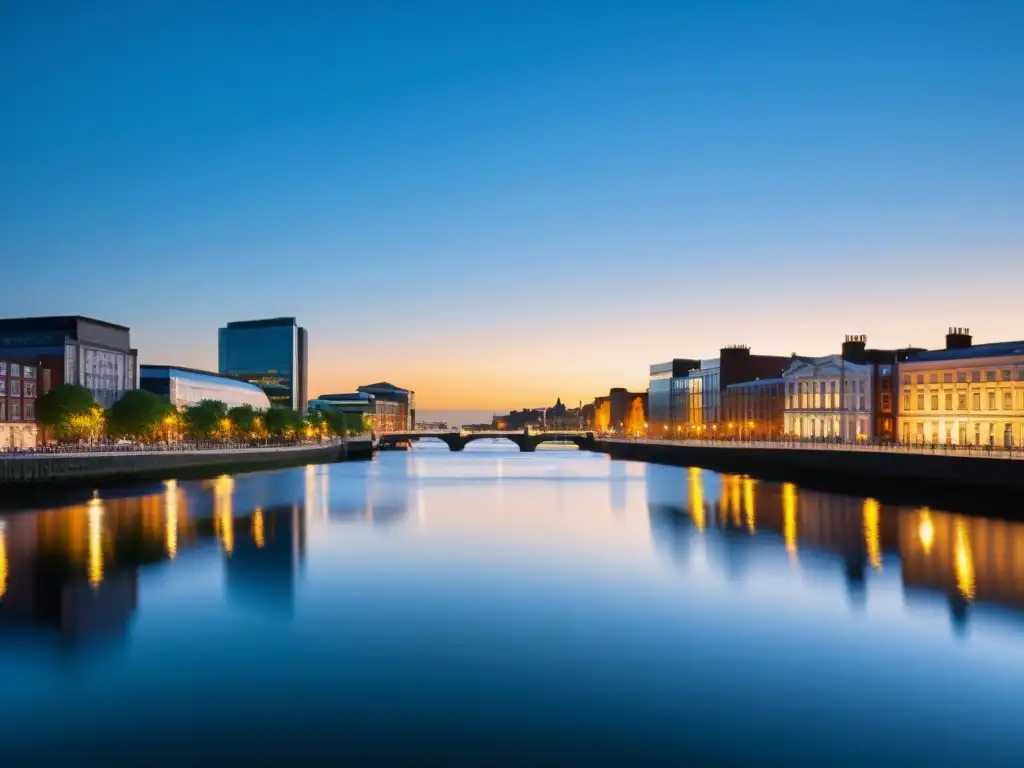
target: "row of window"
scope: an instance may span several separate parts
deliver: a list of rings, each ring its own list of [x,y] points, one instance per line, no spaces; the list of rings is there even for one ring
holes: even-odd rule
[[[826,382],[821,381],[816,389],[813,382],[789,382],[787,385],[787,394],[791,395],[796,394],[808,394],[812,393],[817,389],[823,396],[826,392]],[[868,383],[863,379],[857,380],[843,379],[843,391],[865,393],[867,390],[866,384]],[[834,394],[838,389],[838,382],[834,380],[829,382],[828,391]]]
[[[35,379],[37,376],[37,367],[28,365],[22,366],[17,363],[12,363],[8,366],[7,362],[0,361],[0,377],[7,377],[9,368],[10,372],[9,375],[13,378]]]
[[[1002,392],[1002,397],[995,391],[987,391],[985,402],[989,411],[997,410],[1000,400],[1002,410],[1014,410],[1014,393],[1010,391]],[[926,399],[925,393],[918,393],[915,401],[910,392],[903,392],[903,411],[913,411],[912,404],[916,403],[916,410],[925,411]],[[968,410],[968,392],[957,392],[956,405],[956,410]],[[972,392],[970,401],[971,405],[970,409],[975,411],[982,410],[982,392]],[[932,411],[939,411],[940,394],[933,391],[928,398],[928,403]],[[946,392],[943,396],[944,411],[953,411],[954,396],[952,392]],[[1024,393],[1020,393],[1020,409],[1024,411]]]
[[[8,393],[8,380],[0,379],[0,396],[10,395],[16,397],[23,396],[33,398],[37,396],[37,382],[18,379],[10,379],[10,392]]]
[[[805,394],[797,395],[790,395],[787,399],[787,406],[788,410],[805,409],[822,409],[829,410],[843,408],[863,411],[867,409],[866,396],[862,395],[855,397],[844,394],[845,406],[840,406],[840,396],[836,394],[828,394],[820,395],[816,393],[812,395]],[[884,401],[886,396],[882,396]]]
[[[1009,447],[1017,444],[1014,438],[1013,423],[998,424],[993,422],[986,423],[974,422],[970,431],[966,422],[955,424],[947,422],[942,430],[938,421],[928,423],[920,422],[913,424],[905,422],[902,427],[902,438],[903,442],[946,443],[962,445],[1000,445]]]
[[[1013,380],[1013,371],[1009,369],[1002,369],[1001,371],[995,370],[975,370],[970,372],[961,371],[956,374],[958,383],[975,382],[981,382],[983,374],[985,382],[995,382],[1000,380],[1005,382]],[[912,383],[925,384],[926,374],[920,373],[915,375],[905,374],[903,378],[904,386]],[[943,383],[953,383],[953,374],[949,372],[943,374]],[[938,373],[930,373],[928,377],[928,383],[938,383]],[[1018,370],[1018,379],[1024,381],[1024,367]]]
[[[33,421],[35,418],[35,405],[34,401],[25,401],[23,405],[21,401],[15,400],[11,400],[9,409],[7,399],[0,399],[0,422],[11,421]]]

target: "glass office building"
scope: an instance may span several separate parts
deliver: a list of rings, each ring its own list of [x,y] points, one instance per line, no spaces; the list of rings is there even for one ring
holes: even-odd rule
[[[140,388],[168,399],[171,404],[178,408],[194,405],[205,399],[222,401],[230,408],[247,404],[258,410],[267,410],[270,406],[269,399],[261,388],[250,383],[208,372],[173,366],[141,365],[139,381]]]
[[[307,411],[307,334],[305,329],[298,326],[294,317],[249,321],[231,322],[219,330],[219,374],[256,385],[264,391],[272,407],[293,409],[305,415]]]

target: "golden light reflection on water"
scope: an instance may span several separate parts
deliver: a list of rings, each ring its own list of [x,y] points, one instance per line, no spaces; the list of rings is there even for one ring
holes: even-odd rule
[[[863,505],[863,519],[865,542],[868,559],[872,567],[877,571],[882,571],[881,543],[879,527],[880,523],[880,505],[874,498],[866,498]]]
[[[975,598],[975,574],[972,553],[967,524],[963,519],[957,519],[955,526],[955,552],[954,559],[957,587],[964,598],[970,602]]]
[[[104,560],[103,555],[103,503],[97,494],[88,503],[88,580],[93,589],[98,589],[103,579]]]
[[[786,550],[791,559],[796,559],[798,550],[797,535],[797,487],[791,483],[784,483],[782,487],[783,527],[783,536]]]
[[[733,526],[738,529],[742,527],[741,513],[741,478],[737,475],[732,475],[729,483],[729,487],[731,500],[731,519]]]
[[[935,536],[935,528],[929,508],[922,508],[920,511],[921,520],[918,526],[918,536],[922,546],[925,555],[930,555],[933,547]]]
[[[695,467],[689,468],[688,481],[689,504],[692,519],[696,528],[700,532],[705,531],[706,521],[704,503],[703,483],[702,470]]]
[[[749,477],[743,477],[743,489],[744,511],[747,523],[748,530],[750,534],[756,533],[756,517],[755,506],[754,481]]]
[[[234,481],[232,477],[227,475],[222,475],[216,479],[214,486],[214,513],[215,523],[223,549],[230,556],[234,549],[234,533],[232,509],[232,497],[234,489]]]
[[[6,537],[6,532],[0,522],[0,600],[5,595],[7,587],[8,573],[7,548]]]
[[[171,479],[165,482],[165,549],[172,560],[176,557],[178,544],[178,489],[176,480]]]
[[[262,508],[257,507],[252,516],[252,534],[254,542],[257,548],[262,549],[265,544],[265,540],[264,521]]]

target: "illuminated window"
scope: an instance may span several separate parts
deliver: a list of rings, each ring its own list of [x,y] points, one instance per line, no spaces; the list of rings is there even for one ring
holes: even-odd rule
[[[967,410],[967,395],[964,391],[958,394],[958,404],[957,406],[958,410]]]
[[[981,372],[976,370],[972,372],[972,381],[975,382],[980,382],[981,380]]]
[[[909,392],[904,392],[903,399],[903,410],[907,411],[911,410],[911,397]]]
[[[932,393],[930,397],[931,406],[931,410],[936,411],[939,409],[939,395],[936,393]]]
[[[962,383],[967,382],[968,378],[967,372],[959,372],[957,375],[957,381]]]
[[[23,373],[23,378],[30,379],[36,379],[36,368],[33,366],[24,366]]]
[[[972,408],[975,410],[981,410],[981,397],[979,392],[972,393]]]
[[[10,408],[11,415],[10,417],[11,421],[21,421],[21,407],[19,402],[13,401]]]
[[[925,395],[922,393],[918,393],[917,398],[917,410],[924,410],[925,406]]]
[[[917,377],[917,384],[924,384],[924,374],[918,374]]]
[[[11,379],[11,394],[16,397],[22,395],[21,389],[22,383],[20,379]]]
[[[953,377],[952,373],[944,373],[943,376],[943,382],[946,383],[952,383]]]
[[[949,411],[953,409],[953,397],[952,393],[946,393],[944,398],[945,410]]]
[[[934,383],[933,384],[938,382],[938,374],[936,373],[931,373],[929,379],[930,383]]]
[[[20,377],[21,373],[21,366],[16,363],[12,363],[10,367],[10,371],[11,371],[10,375],[13,377]]]
[[[996,381],[996,370],[990,370],[986,372],[986,381],[991,382]]]
[[[1003,408],[1006,410],[1012,410],[1013,406],[1012,401],[1012,392],[1004,392],[1003,399]]]
[[[996,393],[993,391],[989,391],[987,394],[987,398],[988,410],[996,410]]]
[[[1002,380],[1005,381],[1009,381],[1011,380],[1012,372],[1009,370],[1003,370],[1002,373]]]
[[[24,381],[24,397],[36,397],[36,381]]]
[[[881,396],[881,410],[884,412],[889,412],[891,409],[891,396],[887,393],[883,393]]]
[[[7,376],[7,362],[0,362],[0,376]],[[1022,369],[1022,378],[1024,378],[1024,369]]]

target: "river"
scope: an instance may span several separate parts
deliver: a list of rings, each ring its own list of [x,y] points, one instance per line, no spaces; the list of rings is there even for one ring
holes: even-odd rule
[[[904,508],[707,471],[612,461],[603,456],[555,448],[522,455],[505,443],[475,443],[459,454],[426,443],[409,452],[384,453],[372,460],[102,492],[71,507],[0,514],[0,763],[10,766],[126,757],[131,763],[165,764],[189,755],[238,761],[362,760],[491,764],[551,761],[625,764],[1024,765],[1024,737],[1018,710],[1024,689],[1024,524],[918,508]]]

